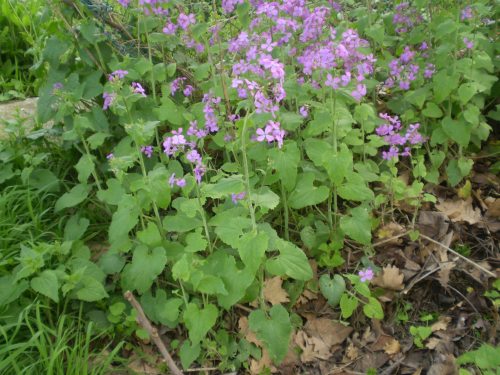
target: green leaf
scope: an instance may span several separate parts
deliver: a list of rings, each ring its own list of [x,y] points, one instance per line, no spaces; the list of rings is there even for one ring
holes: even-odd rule
[[[290,142],[286,142],[282,149],[274,148],[269,151],[269,157],[272,163],[272,165],[276,170],[284,186],[287,191],[292,191],[295,185],[297,177],[297,170],[300,159],[300,152],[295,141]]]
[[[305,142],[305,150],[309,158],[315,165],[319,167],[323,166],[326,161],[332,157],[333,153],[333,147],[328,143],[326,141],[313,138],[308,138]]]
[[[319,282],[320,289],[322,294],[327,300],[330,306],[334,307],[338,305],[342,296],[346,290],[346,286],[344,278],[340,275],[336,274],[332,280],[329,275],[325,274],[320,277]]]
[[[267,234],[263,232],[254,232],[252,231],[241,236],[238,247],[238,252],[245,266],[247,266],[251,273],[255,274],[262,262],[265,253],[268,248],[269,239]]]
[[[239,193],[244,191],[244,186],[243,179],[241,175],[234,175],[229,177],[220,179],[216,184],[204,184],[201,190],[202,196],[217,199],[224,198],[228,196],[233,193]]]
[[[94,302],[102,299],[108,297],[108,295],[103,286],[101,282],[92,277],[88,276],[84,276],[80,282],[79,288],[75,291],[75,295],[77,299],[88,302]]]
[[[465,148],[469,144],[472,128],[469,124],[462,120],[454,120],[449,116],[442,119],[442,125],[443,129],[447,136]]]
[[[380,303],[377,299],[372,297],[368,297],[369,302],[363,306],[363,311],[365,315],[369,318],[379,319],[383,319],[384,315],[382,307]]]
[[[190,343],[189,340],[185,340],[180,348],[179,354],[183,368],[187,370],[191,365],[199,356],[201,352],[201,347],[199,343],[193,344]]]
[[[463,105],[469,102],[472,97],[476,94],[477,90],[477,85],[474,83],[464,83],[459,87],[458,92],[458,96],[460,101]]]
[[[176,63],[171,63],[169,64],[168,64],[166,69],[168,77],[172,77],[175,74],[177,66],[176,67]]]
[[[90,149],[94,150],[101,146],[107,138],[111,137],[111,135],[107,133],[99,132],[98,132],[87,138],[87,141],[90,147]]]
[[[266,268],[270,273],[281,276],[285,274],[297,280],[307,281],[313,277],[312,270],[308,261],[307,257],[302,250],[292,243],[278,238],[276,245],[280,253],[278,257],[271,259],[266,262]]]
[[[350,201],[355,201],[360,202],[374,199],[374,194],[372,190],[367,186],[362,176],[358,174],[353,173],[348,177],[348,181],[340,186],[337,191],[339,196],[344,199]]]
[[[458,87],[460,75],[456,74],[452,76],[446,75],[448,74],[444,70],[434,75],[433,79],[433,83],[434,99],[438,104],[449,98],[450,94]]]
[[[68,192],[64,194],[56,201],[55,206],[55,211],[57,212],[63,209],[73,207],[84,201],[87,197],[91,188],[85,184],[80,184],[75,186]]]
[[[197,218],[192,218],[182,213],[178,213],[177,215],[173,216],[165,216],[163,222],[163,226],[167,232],[178,232],[180,233],[187,232],[202,226],[203,224],[202,220]]]
[[[274,305],[269,311],[269,317],[261,310],[255,310],[250,313],[249,318],[249,327],[256,335],[258,339],[262,341],[265,347],[269,352],[271,358],[275,364],[281,363],[285,357],[288,351],[289,344],[292,328],[290,318],[286,309],[280,305]]]
[[[349,216],[342,216],[340,220],[340,226],[342,230],[346,234],[353,239],[357,241],[362,244],[369,245],[371,242],[371,223],[370,216],[367,209],[362,207],[357,207],[352,209]]]
[[[204,237],[201,232],[201,228],[199,228],[194,232],[190,232],[192,233],[187,234],[185,241],[186,242],[186,246],[184,250],[189,253],[199,252],[200,251],[204,251],[207,247],[208,243],[206,239]]]
[[[289,197],[289,207],[296,209],[300,209],[309,206],[318,204],[322,202],[328,198],[329,193],[329,189],[325,186],[315,187],[313,184],[315,178],[313,173],[304,173],[299,176],[297,184],[294,190]]]
[[[152,285],[155,280],[164,270],[167,260],[165,248],[157,247],[151,251],[145,246],[141,245],[134,250],[133,255],[132,262],[125,267],[122,273],[122,290],[136,290],[141,294],[147,291]]]
[[[159,107],[154,109],[153,111],[157,117],[158,120],[163,121],[167,121],[174,125],[181,126],[185,121],[182,114],[183,110],[178,106],[168,97],[164,96],[161,101],[162,101],[162,105]]]
[[[108,190],[101,190],[97,192],[98,199],[108,204],[113,205],[118,205],[121,201],[125,195],[125,191],[121,184],[117,179],[112,178],[107,180],[107,184]]]
[[[274,209],[278,205],[280,200],[279,196],[275,193],[269,188],[269,187],[265,186],[256,191],[252,193],[252,199],[255,205],[255,206],[264,208],[265,209]]]
[[[31,280],[31,288],[37,292],[42,294],[48,297],[57,303],[59,300],[58,292],[59,286],[57,275],[55,271],[51,270],[44,270],[39,276],[35,277]]]
[[[128,238],[128,233],[138,224],[139,218],[139,213],[138,209],[135,204],[134,200],[130,195],[125,197],[121,201],[117,211],[113,214],[111,223],[108,234],[110,243],[119,243],[125,239],[123,238]]]
[[[212,304],[207,304],[201,311],[195,303],[189,303],[184,313],[183,318],[188,331],[191,342],[198,343],[202,341],[210,329],[215,325],[218,314],[218,310],[216,306]]]
[[[235,248],[237,248],[239,244],[239,239],[242,234],[243,236],[244,231],[250,229],[252,225],[251,220],[246,216],[248,211],[240,206],[220,212],[210,220],[209,224],[216,227],[215,232],[223,242]]]
[[[349,318],[357,308],[359,303],[356,297],[348,295],[349,294],[343,294],[340,300],[340,305],[342,317],[345,319]]]
[[[310,122],[305,131],[305,137],[313,137],[321,134],[331,128],[333,121],[332,117],[329,111],[319,111],[314,114],[314,119]]]
[[[162,239],[160,233],[156,224],[152,222],[149,222],[147,226],[144,230],[137,232],[137,239],[144,244],[150,246],[148,247],[153,247],[161,245]]]
[[[425,117],[434,118],[439,118],[443,116],[443,112],[442,111],[436,104],[432,102],[428,102],[425,108],[422,112],[422,113]]]
[[[339,152],[335,155],[330,155],[323,161],[323,165],[326,169],[331,181],[337,186],[341,184],[348,173],[352,171],[353,167],[353,155],[351,151],[346,144],[341,144]]]
[[[70,218],[67,222],[64,231],[64,241],[75,241],[80,239],[84,234],[89,226],[90,222],[87,218],[82,217],[77,213]]]

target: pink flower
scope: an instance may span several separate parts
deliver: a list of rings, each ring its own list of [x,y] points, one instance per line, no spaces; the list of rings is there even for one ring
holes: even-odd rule
[[[373,279],[374,275],[374,273],[372,269],[371,268],[367,268],[365,269],[360,271],[358,274],[360,277],[361,282],[371,281]]]
[[[271,127],[267,126],[264,128],[266,129],[258,128],[256,131],[257,136],[256,139],[259,142],[267,141],[268,142],[272,142],[274,139],[274,137],[272,133],[273,131]]]
[[[192,13],[187,15],[183,13],[181,13],[178,18],[177,21],[178,25],[184,30],[187,30],[190,25],[196,23],[195,15],[193,14]]]

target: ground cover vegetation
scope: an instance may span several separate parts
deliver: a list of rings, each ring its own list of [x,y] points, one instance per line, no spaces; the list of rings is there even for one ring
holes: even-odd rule
[[[499,373],[497,340],[500,285],[498,280],[499,182],[498,145],[494,128],[500,119],[498,99],[498,4],[494,1],[279,1],[237,0],[208,1],[142,0],[97,1],[53,0],[36,16],[25,18],[34,2],[1,1],[3,33],[22,28],[23,45],[13,37],[1,56],[4,83],[25,95],[38,91],[38,110],[34,127],[25,127],[20,119],[6,121],[0,147],[0,233],[0,373],[154,373],[171,372],[322,374],[347,373],[455,374]]]

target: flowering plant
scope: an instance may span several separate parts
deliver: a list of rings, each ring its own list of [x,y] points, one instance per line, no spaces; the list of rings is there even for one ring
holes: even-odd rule
[[[467,153],[487,138],[490,130],[481,111],[496,79],[487,27],[479,17],[489,12],[487,5],[439,10],[436,15],[427,0],[391,6],[378,2],[378,13],[364,12],[335,2],[228,0],[213,2],[123,0],[113,8],[123,24],[106,19],[113,32],[104,31],[96,23],[78,18],[80,13],[68,9],[70,21],[79,28],[80,48],[71,47],[69,40],[50,40],[45,51],[51,74],[42,94],[39,115],[43,122],[52,118],[67,144],[78,153],[74,185],[57,201],[56,210],[73,210],[79,205],[92,204],[110,219],[106,239],[110,246],[96,264],[110,278],[98,281],[101,289],[138,292],[146,314],[154,323],[185,329],[178,353],[185,368],[202,359],[215,337],[229,334],[220,322],[224,312],[242,303],[253,303],[248,324],[276,365],[285,359],[295,319],[282,304],[271,304],[263,292],[266,277],[282,277],[290,291],[315,287],[316,282],[332,307],[340,306],[339,319],[348,319],[361,302],[366,316],[380,319],[383,315],[382,303],[370,293],[369,282],[375,275],[368,257],[373,251],[372,230],[394,214],[399,201],[415,206],[436,200],[424,183],[458,185],[469,173],[473,164]],[[340,275],[338,268],[346,262],[341,251],[352,246],[363,248],[366,268],[357,274]],[[220,367],[237,368],[251,356],[240,343],[230,362],[221,361]],[[314,259],[326,274],[318,282],[309,260]],[[88,302],[105,298],[105,294],[88,293]],[[281,327],[276,337],[269,336],[269,325]],[[400,171],[408,169],[412,172],[405,182],[400,177]],[[454,150],[447,159],[444,153],[446,149]],[[118,36],[127,43],[113,43]]]

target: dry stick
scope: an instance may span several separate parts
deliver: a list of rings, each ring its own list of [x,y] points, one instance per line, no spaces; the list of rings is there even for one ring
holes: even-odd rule
[[[183,372],[179,369],[171,356],[168,351],[163,341],[160,337],[156,328],[152,326],[152,325],[146,316],[139,302],[135,298],[131,291],[126,291],[124,294],[125,299],[127,300],[138,313],[137,320],[138,324],[149,333],[153,341],[166,361],[169,368],[171,372],[175,375],[183,375]]]
[[[431,238],[423,234],[420,234],[421,237],[433,243],[442,247],[458,257],[479,269],[488,275],[492,277],[496,277],[496,275],[492,272],[464,256],[454,250]]]

